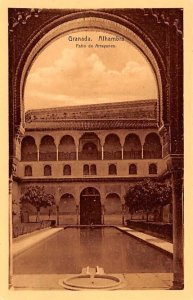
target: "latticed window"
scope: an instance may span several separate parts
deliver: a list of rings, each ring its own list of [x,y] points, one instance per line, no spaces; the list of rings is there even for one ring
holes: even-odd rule
[[[28,166],[25,166],[25,173],[24,171],[25,176],[32,176],[32,168],[29,164]]]
[[[51,176],[52,174],[51,166],[50,165],[46,165],[45,167],[44,165],[44,176]]]
[[[129,174],[137,174],[137,166],[135,164],[131,164],[129,167]]]
[[[157,174],[157,165],[153,163],[149,165],[149,174]]]
[[[83,174],[85,175],[89,175],[89,165],[84,165],[83,168]]]
[[[90,174],[92,175],[96,175],[97,171],[96,173],[96,165],[94,164],[93,163],[90,167]]]
[[[109,164],[109,175],[116,175],[117,173],[117,168],[115,164],[111,164],[110,166]]]
[[[69,165],[65,165],[63,169],[63,175],[71,175],[71,166]]]

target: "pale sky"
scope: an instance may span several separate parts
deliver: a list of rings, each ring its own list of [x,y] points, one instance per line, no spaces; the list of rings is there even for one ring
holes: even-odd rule
[[[26,82],[24,98],[25,110],[40,108],[44,108],[91,104],[149,99],[157,99],[157,87],[155,78],[151,66],[141,52],[132,44],[126,41],[112,42],[98,42],[98,35],[104,35],[110,37],[115,36],[104,32],[85,31],[69,34],[73,37],[82,37],[89,36],[93,42],[73,42],[68,40],[69,35],[61,37],[50,44],[41,52],[34,62],[28,75]],[[105,45],[112,44],[117,48],[95,48],[95,43]],[[75,44],[83,44],[87,46],[86,48],[77,48]],[[88,47],[89,43],[93,45],[93,49]]]

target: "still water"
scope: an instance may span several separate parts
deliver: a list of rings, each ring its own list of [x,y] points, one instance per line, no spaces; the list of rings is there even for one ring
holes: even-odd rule
[[[15,258],[13,262],[14,274],[68,274],[81,273],[82,268],[87,266],[94,267],[98,266],[103,267],[106,273],[139,273],[143,272],[152,273],[157,273],[172,272],[172,258],[166,254],[156,249],[121,232],[115,228],[108,227],[106,228],[67,228],[62,230],[22,253]]]

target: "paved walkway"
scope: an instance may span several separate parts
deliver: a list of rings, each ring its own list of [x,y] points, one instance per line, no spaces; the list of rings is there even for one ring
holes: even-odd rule
[[[145,242],[163,250],[172,254],[173,254],[173,244],[164,240],[158,238],[132,229],[127,227],[121,227],[117,226],[117,228],[124,232],[137,238],[144,241]]]
[[[61,230],[63,230],[63,228],[46,228],[48,229],[43,229],[26,235],[20,236],[17,238],[13,240],[12,249],[12,253],[13,257],[14,257],[24,251],[32,247],[32,246],[45,239],[57,232]]]
[[[123,282],[122,287],[118,289],[125,290],[165,290],[169,289],[172,285],[173,273],[131,273],[129,274],[110,274],[119,277]],[[12,281],[14,289],[31,289],[54,290],[65,290],[59,283],[61,280],[65,279],[69,276],[72,276],[76,274],[32,274],[18,275],[18,274],[13,276],[13,281]]]

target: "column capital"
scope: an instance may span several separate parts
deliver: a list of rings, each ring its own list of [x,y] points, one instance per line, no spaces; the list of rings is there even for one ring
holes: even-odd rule
[[[57,135],[58,136],[53,136],[54,141],[57,148],[59,147],[59,145],[61,137]]]
[[[105,137],[104,133],[97,133],[98,138],[100,139],[100,143],[103,148],[104,146],[105,141],[106,135]]]
[[[35,143],[38,148],[40,147],[40,145],[42,137],[40,136],[34,136]]]
[[[124,147],[125,140],[125,136],[119,136],[120,143],[122,148]]]
[[[79,147],[79,141],[82,135],[81,133],[77,132],[73,134],[73,136],[76,148]]]
[[[145,135],[140,135],[139,137],[142,147],[145,143],[145,139],[147,134],[143,134]]]

